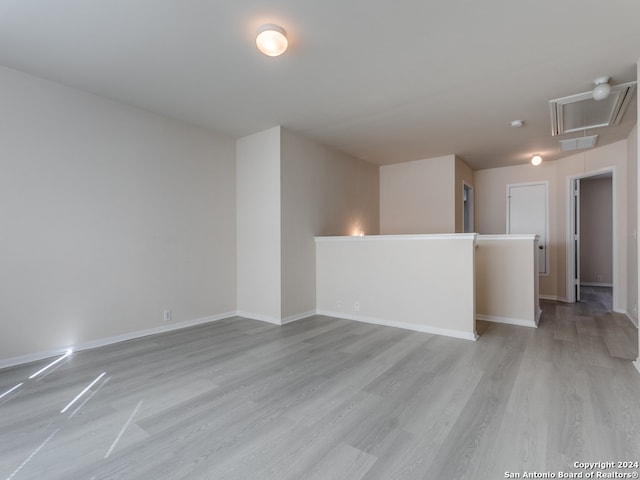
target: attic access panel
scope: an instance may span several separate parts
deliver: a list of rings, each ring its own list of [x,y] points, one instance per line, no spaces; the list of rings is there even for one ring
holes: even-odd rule
[[[606,99],[598,101],[594,100],[591,91],[552,100],[549,103],[551,111],[552,136],[584,131],[588,129],[617,125],[621,120],[632,98],[636,88],[636,81],[623,84],[612,86],[610,95]]]

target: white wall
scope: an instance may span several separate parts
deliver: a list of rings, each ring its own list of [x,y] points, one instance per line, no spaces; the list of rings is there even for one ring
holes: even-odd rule
[[[309,140],[298,134],[282,128],[281,149],[281,182],[282,246],[281,250],[282,264],[282,321],[314,313],[316,308],[315,235],[350,235],[356,233],[377,234],[379,230],[379,175],[377,166],[341,153]]]
[[[486,235],[506,233],[506,185],[514,183],[522,183],[547,180],[549,184],[548,192],[550,201],[549,210],[549,223],[550,227],[547,251],[549,257],[550,275],[540,277],[540,295],[558,298],[557,257],[558,240],[555,226],[560,218],[564,218],[564,214],[553,201],[556,197],[557,184],[555,162],[543,162],[540,166],[535,168],[530,165],[523,165],[476,171],[474,176],[475,182],[475,228],[478,233]]]
[[[476,264],[476,318],[478,319],[524,326],[537,327],[539,317],[538,282],[537,240],[535,235],[477,235]]]
[[[627,139],[628,155],[628,171],[627,175],[628,201],[627,217],[628,227],[628,238],[627,261],[628,265],[627,278],[628,291],[627,296],[627,311],[637,326],[638,322],[638,242],[637,238],[638,230],[638,125],[636,125]]]
[[[229,138],[5,68],[0,68],[0,204],[2,265],[0,269],[0,359],[45,352],[80,343],[164,326],[163,309],[173,310],[173,324],[235,311],[235,196],[234,141]]]
[[[301,135],[280,127],[276,127],[237,140],[237,219],[238,313],[243,316],[279,324],[314,314],[316,307],[316,285],[314,236],[319,235],[349,235],[355,232],[378,233],[379,221],[378,167],[333,150],[305,138]]]
[[[236,143],[237,208],[237,303],[239,314],[253,318],[279,323],[281,316],[281,245],[280,148],[280,126],[238,139]]]
[[[634,147],[630,147],[629,152],[635,152],[636,183],[636,198],[638,202],[635,205],[637,211],[635,216],[636,222],[636,234],[634,239],[636,254],[636,260],[640,257],[638,250],[640,247],[640,243],[638,239],[638,233],[637,229],[640,225],[640,195],[637,193],[640,188],[640,168],[638,168],[638,152],[640,149],[640,135],[638,135],[640,124],[636,124],[635,131],[636,146],[634,151]],[[634,364],[640,373],[640,327],[638,330],[638,358]],[[636,93],[636,106],[638,114],[638,118],[640,118],[640,102],[638,99],[638,95]],[[640,300],[640,294],[636,288],[635,294],[637,295],[635,304],[637,307]],[[635,277],[640,289],[640,282],[638,278],[638,263],[636,262],[636,273]],[[637,63],[637,78],[640,78],[640,58]],[[633,135],[628,139],[633,140]],[[638,318],[638,314],[636,313],[636,318]]]
[[[342,237],[316,237],[317,285],[317,304],[319,313],[336,317],[392,326],[468,339],[475,339],[475,234],[455,234],[451,235],[417,235]]]
[[[382,234],[430,234],[463,232],[463,184],[474,187],[474,172],[462,159],[454,155],[389,165],[380,166],[380,230]]]
[[[449,155],[440,157],[389,165],[380,166],[380,233],[385,234],[408,234],[453,233],[456,229],[456,204],[454,198],[455,170],[455,155]]]
[[[540,295],[566,301],[566,267],[567,181],[568,177],[593,172],[600,172],[608,168],[614,168],[614,199],[616,206],[614,221],[616,226],[617,240],[615,248],[618,253],[615,265],[617,287],[614,292],[614,309],[625,310],[627,303],[627,210],[628,206],[627,193],[627,141],[623,140],[609,145],[582,152],[554,162],[544,162],[540,167],[534,167],[530,164],[476,171],[474,176],[475,184],[475,196],[476,230],[481,234],[504,234],[506,229],[506,185],[513,183],[521,183],[545,180],[549,182],[549,255],[550,270],[549,275],[540,277]]]

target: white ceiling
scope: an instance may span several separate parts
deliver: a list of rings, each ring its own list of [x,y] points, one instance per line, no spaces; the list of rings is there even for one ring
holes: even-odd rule
[[[559,137],[552,137],[548,100],[591,90],[594,77],[610,75],[614,84],[636,80],[636,63],[640,57],[640,1],[634,0],[283,0],[0,0],[0,64],[239,137],[281,125],[355,156],[380,165],[456,153],[476,169],[524,163],[536,152],[548,160],[560,158]],[[291,49],[280,58],[268,58],[258,52],[253,42],[257,27],[266,22],[283,25],[289,36]],[[599,134],[598,147],[627,137],[636,120],[635,98],[620,126],[587,131]],[[510,120],[523,119],[526,126],[512,130]]]

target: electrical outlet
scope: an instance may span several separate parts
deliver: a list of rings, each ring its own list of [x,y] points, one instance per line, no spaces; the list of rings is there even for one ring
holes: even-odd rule
[[[354,304],[354,311],[360,311],[360,302],[358,301],[357,300]]]
[[[603,280],[603,276],[601,275],[597,275],[596,279],[597,279],[598,282],[602,282]]]
[[[163,317],[164,321],[169,322],[167,321],[171,321],[172,317],[172,314],[171,310],[164,310]]]

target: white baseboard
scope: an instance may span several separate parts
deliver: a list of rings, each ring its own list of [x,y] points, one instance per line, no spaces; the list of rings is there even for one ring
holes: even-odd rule
[[[183,322],[160,326],[148,329],[130,332],[115,336],[85,342],[75,345],[68,345],[62,348],[29,354],[19,356],[0,360],[0,369],[41,360],[64,354],[70,347],[74,352],[96,348],[151,335],[173,331],[191,327],[232,317],[236,315],[236,311],[224,313]]]
[[[602,287],[606,287],[613,288],[613,284],[612,283],[594,282],[581,282],[580,285],[589,287],[587,286]]]
[[[636,328],[638,328],[638,319],[633,316],[629,311],[621,309],[614,309],[615,312],[620,313],[625,315]]]
[[[316,314],[315,310],[311,311],[305,312],[280,319],[280,318],[244,311],[239,311],[235,312],[235,315],[246,318],[254,320],[262,321],[268,323],[281,326],[290,323],[303,319]]]
[[[312,311],[305,312],[287,317],[286,317],[281,320],[281,324],[283,325],[297,321],[302,319],[307,318],[316,314],[316,310],[312,310]]]
[[[526,327],[537,328],[537,323],[533,320],[520,319],[516,318],[503,317],[491,315],[487,315],[477,314],[475,319],[486,321]]]
[[[235,314],[237,316],[253,320],[257,320],[276,325],[281,325],[281,320],[278,318],[250,312],[242,311],[236,311]]]
[[[72,347],[66,347],[62,348],[39,352],[12,357],[0,360],[0,370],[6,368],[29,363],[63,355],[67,352],[69,348],[77,349]]]
[[[433,334],[474,341],[478,339],[478,335],[474,333],[439,328],[426,325],[409,323],[364,316],[324,310],[317,310],[315,314],[325,316],[350,320],[366,323],[392,327]]]
[[[539,295],[539,299],[546,300],[555,301],[559,301],[558,297],[557,296],[547,295]]]
[[[555,301],[565,303],[569,303],[567,298],[566,297],[562,297],[550,295],[539,295],[539,299]]]

